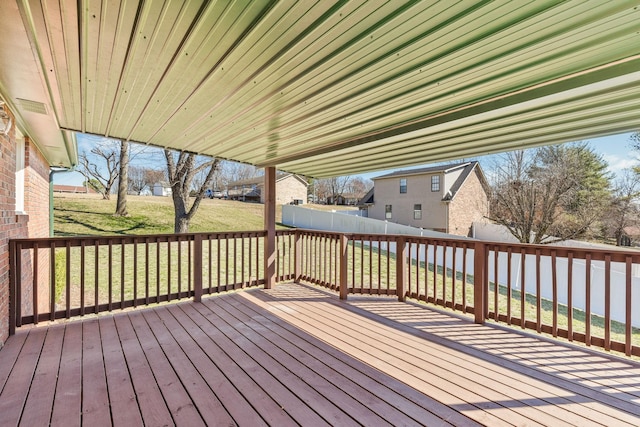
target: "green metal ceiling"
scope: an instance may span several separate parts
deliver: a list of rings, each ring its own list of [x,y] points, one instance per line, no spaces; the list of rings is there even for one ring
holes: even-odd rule
[[[51,163],[73,164],[76,153],[69,132],[76,131],[187,150],[318,177],[399,167],[631,131],[640,129],[640,1],[522,1],[327,1],[78,0],[2,0],[0,19],[10,21],[13,30],[0,41],[0,92],[21,117],[20,123],[41,147],[57,147],[66,160],[49,152]],[[45,105],[50,124],[37,124],[19,100],[34,101]]]

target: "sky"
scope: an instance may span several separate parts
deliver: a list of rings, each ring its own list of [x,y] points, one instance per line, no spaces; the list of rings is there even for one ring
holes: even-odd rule
[[[602,156],[609,166],[608,170],[614,174],[632,166],[640,163],[640,152],[635,152],[631,148],[631,133],[603,137],[585,140],[594,150]],[[58,173],[54,175],[54,184],[77,185],[82,185],[84,178],[79,172],[69,172],[67,173]],[[359,175],[369,179],[392,172],[397,169],[381,171]],[[477,159],[481,165],[490,161],[490,156],[485,156]],[[80,135],[78,139],[80,146],[88,143]],[[415,167],[421,167],[425,165],[419,165]]]

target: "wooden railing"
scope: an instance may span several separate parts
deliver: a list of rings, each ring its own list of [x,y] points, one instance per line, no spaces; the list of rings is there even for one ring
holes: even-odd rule
[[[473,315],[478,324],[488,320],[505,323],[629,355],[640,356],[640,251],[610,251],[542,245],[531,245],[482,242],[469,239],[435,239],[413,236],[347,234],[300,230],[295,233],[300,241],[301,273],[296,275],[297,280],[318,284],[339,291],[343,299],[350,293],[394,295],[400,300],[411,298]]]
[[[489,319],[530,329],[609,350],[613,350],[640,357],[640,251],[609,251],[593,249],[496,243],[485,243],[485,260],[487,272],[485,280],[484,317]]]
[[[201,233],[158,235],[29,239],[11,240],[10,245],[11,278],[10,283],[10,332],[14,333],[15,327],[25,324],[115,310],[222,292],[264,284],[264,231],[247,232]],[[293,261],[291,232],[283,231],[277,235],[277,276],[281,281],[293,278]]]
[[[401,301],[410,298],[473,315],[476,322],[496,321],[640,357],[640,252],[595,250],[589,249],[482,242],[469,239],[434,239],[415,236],[350,234],[305,230],[278,230],[276,234],[275,267],[277,281],[309,282],[339,292],[341,299],[350,294],[394,295]],[[138,236],[60,238],[14,240],[10,242],[10,331],[19,325],[193,297],[264,284],[265,231],[204,233]]]

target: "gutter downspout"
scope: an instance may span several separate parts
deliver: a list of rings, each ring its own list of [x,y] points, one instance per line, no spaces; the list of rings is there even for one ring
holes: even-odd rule
[[[61,168],[57,168],[55,169],[52,167],[49,174],[49,236],[52,237],[54,236],[54,214],[53,216],[54,208],[53,185],[53,178],[54,174],[61,172],[69,172],[73,169]]]

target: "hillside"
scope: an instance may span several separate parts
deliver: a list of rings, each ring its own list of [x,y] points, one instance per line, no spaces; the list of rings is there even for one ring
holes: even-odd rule
[[[173,206],[171,198],[147,196],[129,196],[127,205],[130,217],[113,217],[116,201],[115,194],[111,200],[104,200],[98,195],[74,194],[54,194],[54,228],[56,236],[104,235],[125,234],[150,234],[173,233]],[[204,199],[191,222],[190,231],[194,232],[215,231],[240,231],[264,229],[263,220],[263,205],[261,204],[213,199]],[[281,221],[281,206],[277,206],[276,221]]]

